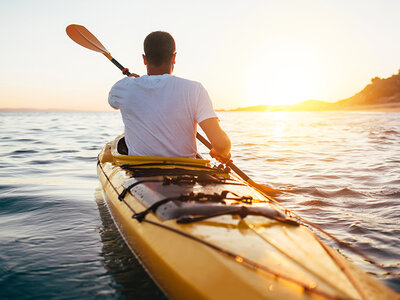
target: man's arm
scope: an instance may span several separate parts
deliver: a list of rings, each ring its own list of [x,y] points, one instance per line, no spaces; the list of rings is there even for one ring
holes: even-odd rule
[[[230,139],[224,130],[220,126],[219,122],[217,118],[210,118],[198,123],[204,132],[207,136],[213,148],[211,149],[210,154],[211,156],[216,158],[219,161],[225,163],[230,159],[231,155],[230,156],[231,143]]]

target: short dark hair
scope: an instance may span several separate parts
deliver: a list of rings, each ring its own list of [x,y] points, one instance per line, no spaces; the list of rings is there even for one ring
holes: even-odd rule
[[[144,43],[144,52],[146,56],[148,63],[155,66],[159,66],[165,63],[169,63],[172,57],[176,50],[174,38],[167,32],[161,31],[156,31],[151,33],[145,38]]]

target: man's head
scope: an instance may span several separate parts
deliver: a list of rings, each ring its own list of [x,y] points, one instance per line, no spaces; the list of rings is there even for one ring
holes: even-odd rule
[[[175,42],[173,38],[169,33],[162,31],[156,31],[151,33],[145,38],[144,43],[144,52],[145,64],[150,65],[155,67],[159,67],[163,65],[168,65],[174,62],[173,58],[175,57],[176,51]]]

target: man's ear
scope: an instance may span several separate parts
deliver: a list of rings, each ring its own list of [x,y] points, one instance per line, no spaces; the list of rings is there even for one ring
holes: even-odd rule
[[[172,56],[171,61],[172,64],[175,64],[176,55],[176,51]]]
[[[147,59],[145,55],[146,54],[142,54],[142,58],[143,58],[144,65],[147,65]]]

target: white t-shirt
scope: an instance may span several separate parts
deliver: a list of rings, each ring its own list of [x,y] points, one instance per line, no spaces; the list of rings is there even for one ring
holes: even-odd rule
[[[109,104],[114,108],[120,109],[125,128],[125,138],[129,155],[140,156],[164,156],[194,158],[197,152],[196,143],[197,124],[209,118],[217,118],[207,91],[200,83],[173,76],[168,74],[146,76],[136,78],[127,77],[117,82],[112,88],[109,94]]]

